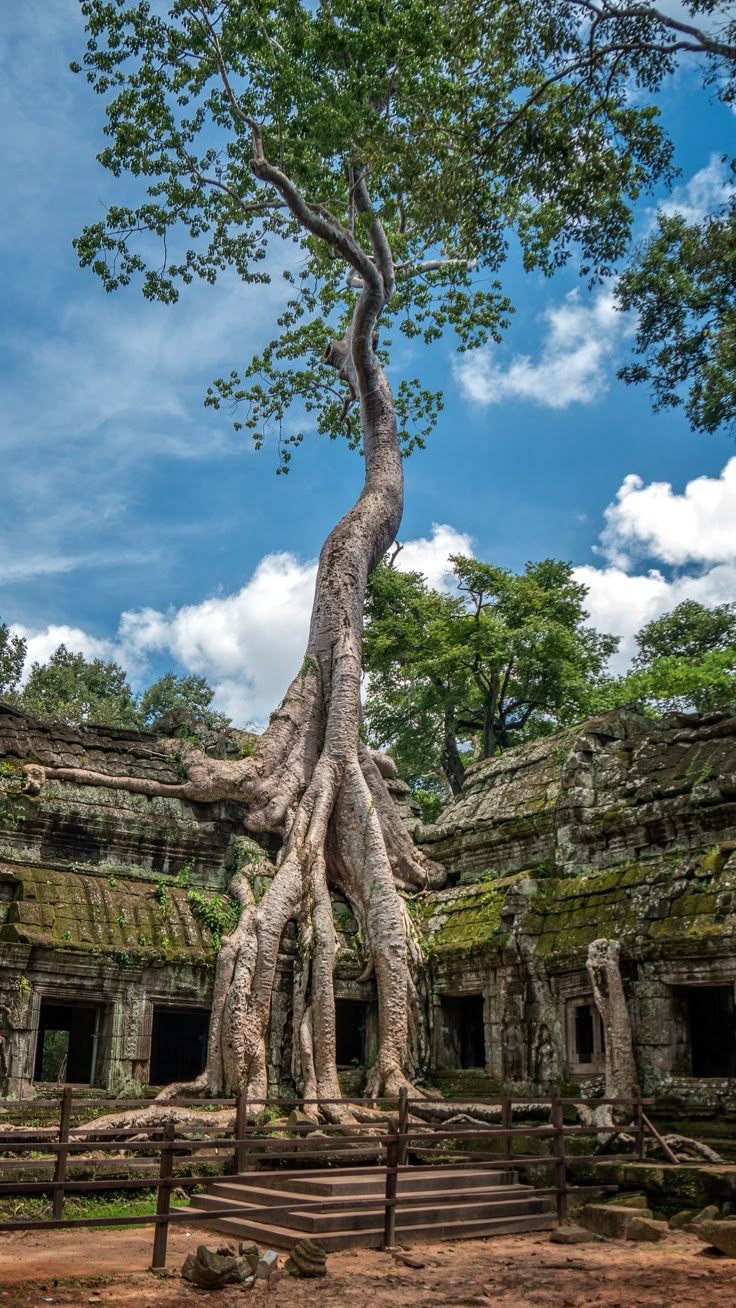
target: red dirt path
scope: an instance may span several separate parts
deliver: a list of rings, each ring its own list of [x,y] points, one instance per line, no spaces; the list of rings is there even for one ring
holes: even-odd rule
[[[175,1275],[187,1252],[201,1242],[217,1243],[214,1232],[189,1226],[171,1232],[168,1263],[174,1274],[161,1278],[145,1270],[151,1251],[151,1230],[96,1231],[0,1234],[0,1308],[40,1308],[46,1304],[107,1308],[189,1308],[206,1303],[218,1308],[243,1308],[249,1297],[264,1308],[393,1308],[736,1308],[736,1260],[709,1255],[695,1237],[680,1232],[653,1246],[608,1241],[576,1246],[553,1245],[545,1234],[412,1246],[411,1257],[425,1265],[412,1269],[390,1254],[365,1249],[328,1255],[329,1276],[319,1283],[287,1278],[270,1287],[244,1291],[236,1287],[217,1292],[198,1291]]]

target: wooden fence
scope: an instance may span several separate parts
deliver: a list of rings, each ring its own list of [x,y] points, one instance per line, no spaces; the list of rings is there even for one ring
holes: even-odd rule
[[[499,1172],[542,1167],[550,1168],[555,1182],[533,1193],[555,1198],[558,1221],[566,1221],[570,1196],[617,1187],[571,1187],[568,1182],[569,1162],[644,1160],[648,1134],[664,1149],[670,1162],[678,1162],[644,1112],[655,1100],[642,1098],[636,1087],[631,1100],[569,1098],[554,1090],[549,1098],[473,1098],[473,1105],[497,1108],[500,1125],[453,1124],[437,1125],[421,1122],[411,1113],[412,1102],[404,1091],[397,1099],[370,1101],[386,1115],[384,1122],[343,1124],[268,1122],[269,1112],[331,1105],[325,1101],[270,1099],[174,1100],[160,1107],[235,1108],[233,1132],[194,1133],[169,1121],[153,1129],[161,1138],[141,1140],[142,1127],[101,1130],[92,1121],[74,1128],[75,1088],[66,1086],[59,1101],[0,1101],[0,1108],[30,1115],[58,1105],[59,1118],[54,1140],[37,1125],[11,1135],[0,1126],[0,1171],[53,1169],[50,1179],[34,1181],[0,1181],[0,1196],[51,1195],[51,1217],[0,1222],[0,1232],[128,1225],[154,1225],[152,1268],[165,1267],[169,1226],[179,1220],[198,1225],[225,1217],[275,1217],[295,1205],[233,1206],[213,1211],[171,1207],[172,1191],[233,1179],[233,1173],[286,1165],[369,1161],[384,1168],[384,1247],[395,1244],[396,1211],[423,1202],[410,1193],[401,1193],[400,1178],[407,1170],[436,1165],[426,1161],[439,1148],[444,1150],[442,1167],[486,1166],[491,1185]],[[156,1211],[132,1217],[64,1218],[65,1195],[89,1195],[115,1190],[150,1190]],[[158,1174],[89,1180],[69,1178],[68,1167],[76,1159],[98,1172],[158,1157]],[[634,1144],[626,1154],[571,1153],[566,1143],[577,1137],[593,1137],[602,1128],[612,1138],[626,1132]],[[603,1128],[566,1121],[565,1112],[583,1106],[592,1112],[604,1106],[616,1107],[629,1118],[626,1127]],[[78,1095],[77,1112],[103,1107],[116,1112],[155,1105],[153,1100],[97,1100]],[[232,1171],[182,1175],[181,1164],[222,1162],[224,1152],[232,1157]],[[548,1144],[548,1153],[516,1153],[513,1146],[518,1137]],[[7,1156],[42,1150],[52,1158],[8,1161]],[[376,1199],[349,1197],[350,1209],[376,1204]],[[324,1199],[305,1200],[298,1209],[324,1208]],[[340,1105],[366,1107],[366,1100],[339,1100]],[[442,1105],[470,1108],[467,1101],[442,1100]],[[90,1149],[117,1157],[88,1159]],[[449,1152],[454,1162],[443,1161]],[[318,1130],[319,1140],[309,1139]]]

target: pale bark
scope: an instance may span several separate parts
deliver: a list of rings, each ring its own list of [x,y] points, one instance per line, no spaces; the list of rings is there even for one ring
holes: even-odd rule
[[[242,1089],[255,1099],[267,1094],[266,1038],[280,942],[288,921],[298,922],[299,954],[295,977],[293,1046],[295,1080],[306,1098],[339,1099],[335,1054],[334,969],[336,942],[329,890],[332,885],[348,898],[358,921],[377,988],[379,1015],[378,1055],[368,1079],[368,1094],[395,1094],[413,1074],[420,1051],[421,1001],[411,975],[419,950],[400,890],[442,884],[443,871],[415,849],[400,820],[382,775],[385,765],[359,744],[363,604],[368,577],[396,537],[403,509],[403,476],[391,388],[375,352],[376,323],[394,288],[391,253],[380,223],[373,217],[364,179],[356,174],[355,205],[370,217],[371,255],[324,208],[308,205],[287,177],[265,159],[258,128],[253,124],[253,172],[277,192],[305,229],[331,246],[358,278],[361,288],[348,334],[330,346],[327,357],[345,383],[350,401],[359,404],[365,466],[364,484],[358,500],[328,536],[321,551],[308,642],[303,664],[250,759],[217,761],[190,747],[181,753],[188,780],[170,785],[73,769],[29,769],[29,786],[38,789],[49,776],[84,784],[124,786],[138,793],[175,796],[196,801],[234,799],[246,806],[248,830],[278,834],[283,841],[275,875],[260,904],[254,904],[245,868],[232,885],[243,909],[237,929],[223,940],[217,965],[207,1067],[191,1087],[171,1086],[164,1095],[186,1090],[212,1094]],[[325,1108],[338,1120],[346,1115],[339,1105]]]
[[[589,943],[586,966],[592,987],[594,1001],[600,1015],[605,1035],[605,1098],[631,1099],[637,1079],[631,1022],[619,966],[620,944],[615,940],[600,939]],[[629,1105],[623,1105],[619,1111],[608,1108],[605,1113],[606,1122],[600,1121],[598,1125],[607,1125],[617,1120],[630,1119],[631,1110]]]

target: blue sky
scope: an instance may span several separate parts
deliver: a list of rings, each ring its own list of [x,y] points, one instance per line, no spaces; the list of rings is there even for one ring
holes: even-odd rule
[[[267,336],[281,288],[244,288],[232,280],[188,289],[174,308],[147,304],[133,288],[107,296],[91,273],[78,268],[70,242],[83,226],[120,198],[114,179],[94,162],[101,143],[102,104],[67,67],[83,48],[77,0],[26,0],[5,15],[0,47],[0,100],[5,201],[0,227],[2,281],[0,379],[0,618],[25,633],[32,656],[44,659],[61,640],[88,653],[120,658],[139,687],[168,667],[203,672],[218,688],[218,702],[239,720],[261,721],[278,701],[300,659],[310,602],[315,560],[324,536],[360,488],[361,462],[343,446],[313,438],[298,451],[289,477],[276,477],[274,451],[255,453],[220,414],[201,406],[206,386],[216,375],[242,364]],[[405,365],[444,386],[446,406],[428,449],[407,461],[403,559],[441,585],[448,551],[465,551],[513,568],[548,555],[571,560],[590,589],[590,610],[598,626],[622,634],[624,660],[637,627],[688,595],[714,603],[736,592],[736,453],[729,435],[695,436],[680,413],[654,416],[645,391],[625,388],[614,376],[628,349],[627,326],[601,291],[590,293],[568,272],[552,281],[513,274],[507,287],[518,308],[503,346],[457,357],[449,341],[396,359],[394,375]],[[691,72],[680,72],[661,103],[675,140],[681,176],[674,196],[658,195],[642,204],[638,230],[645,232],[657,201],[697,211],[718,201],[726,182],[719,155],[733,149],[734,118],[724,107],[709,102]]]

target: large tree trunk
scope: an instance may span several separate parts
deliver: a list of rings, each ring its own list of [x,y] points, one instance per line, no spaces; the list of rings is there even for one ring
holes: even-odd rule
[[[419,951],[400,889],[442,884],[443,871],[416,851],[400,821],[382,774],[386,766],[359,743],[363,607],[368,575],[395,539],[403,509],[403,477],[391,389],[375,351],[375,324],[383,306],[387,276],[377,285],[366,277],[348,334],[331,345],[328,356],[359,402],[366,476],[359,499],[331,532],[321,552],[305,660],[250,759],[217,761],[191,749],[185,756],[189,779],[180,786],[162,786],[130,778],[122,783],[137,791],[174,794],[201,801],[233,797],[246,805],[249,830],[279,834],[283,843],[271,885],[259,904],[254,903],[245,867],[232,884],[243,910],[236,930],[222,942],[217,966],[207,1064],[202,1077],[188,1089],[212,1094],[246,1089],[251,1097],[264,1098],[267,1090],[266,1037],[281,937],[289,920],[298,924],[293,1041],[295,1077],[305,1097],[326,1101],[340,1098],[335,1053],[334,968],[336,941],[329,888],[346,895],[358,922],[377,987],[379,1014],[379,1052],[368,1079],[368,1094],[396,1094],[415,1070],[409,1035],[410,1011],[418,1002],[411,969]],[[46,774],[90,784],[112,784],[112,778],[79,770],[49,769]],[[43,784],[43,775],[31,768],[30,784]],[[333,1117],[342,1115],[337,1105],[328,1110]]]

